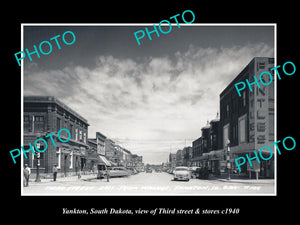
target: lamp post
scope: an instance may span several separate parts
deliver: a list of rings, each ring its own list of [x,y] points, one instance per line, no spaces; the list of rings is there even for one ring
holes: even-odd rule
[[[41,182],[39,174],[40,159],[40,152],[37,152],[36,157],[36,177],[35,182]],[[37,146],[37,148],[40,149],[40,144],[38,141]]]
[[[228,138],[226,142],[227,146],[227,150],[226,153],[227,153],[226,157],[227,161],[227,166],[228,176],[227,180],[230,180],[231,179],[230,174],[231,167],[230,158],[230,141]]]

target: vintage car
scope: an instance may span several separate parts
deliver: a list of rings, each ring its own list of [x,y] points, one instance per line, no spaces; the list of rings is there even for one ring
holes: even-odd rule
[[[132,175],[139,173],[138,172],[135,168],[131,167],[127,168],[128,172]]]
[[[131,175],[131,172],[129,171],[124,167],[111,167],[109,171],[110,178],[111,177],[120,177],[127,176]]]
[[[190,175],[189,168],[187,167],[179,166],[181,167],[176,167],[174,171],[173,172],[174,176],[174,180],[182,180],[189,181],[190,177]]]
[[[200,168],[201,167],[189,167],[190,177],[193,178],[198,178],[199,172],[198,172]]]
[[[108,172],[110,177],[122,177],[131,175],[131,174],[126,168],[122,167],[108,167],[107,170]],[[101,179],[106,178],[107,175],[106,168],[101,168],[99,169],[98,170],[97,179]]]

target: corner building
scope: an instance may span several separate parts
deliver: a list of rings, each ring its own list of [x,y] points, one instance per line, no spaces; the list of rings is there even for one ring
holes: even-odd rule
[[[254,57],[251,61],[229,85],[224,89],[220,95],[220,122],[222,138],[222,147],[225,151],[227,147],[226,141],[230,140],[230,155],[231,169],[234,171],[238,171],[234,159],[248,154],[249,158],[254,157],[253,151],[258,150],[264,146],[269,146],[274,140],[274,79],[275,81],[274,72],[269,70],[274,67],[274,58],[260,57]],[[267,161],[261,160],[260,165],[255,158],[251,161],[254,167],[250,167],[248,162],[241,167],[242,172],[236,172],[241,176],[255,177],[254,173],[258,172],[259,177],[266,178],[274,178],[274,157]],[[253,76],[255,76],[259,82],[260,88],[255,84],[251,85],[252,91],[249,90],[248,84],[241,92],[241,98],[238,94],[234,85],[239,82],[247,82],[244,80],[248,79],[250,83],[254,82]],[[260,83],[259,76],[263,71],[269,71],[273,77],[273,82],[267,86]],[[261,152],[265,158],[269,158],[270,152],[267,150]],[[263,82],[268,84],[269,80]],[[261,79],[268,79],[264,77]]]
[[[24,138],[23,145],[25,150],[29,148],[28,142],[33,146],[35,141],[39,138],[46,139],[48,147],[46,151],[40,154],[40,161],[39,172],[42,177],[48,177],[52,175],[52,167],[56,164],[58,168],[58,174],[63,176],[74,175],[81,171],[86,171],[90,169],[87,164],[88,152],[89,146],[87,142],[88,130],[88,121],[55,97],[51,96],[24,96],[23,131]],[[36,170],[37,159],[31,152],[27,152],[28,158],[24,158],[24,163],[27,163],[34,174]],[[71,139],[65,143],[59,141],[57,133],[62,128],[65,128],[69,130],[71,134]],[[55,132],[56,134],[52,136],[56,146],[52,142],[50,137],[44,137],[49,134]],[[45,149],[44,143],[40,142],[41,144],[40,149]]]

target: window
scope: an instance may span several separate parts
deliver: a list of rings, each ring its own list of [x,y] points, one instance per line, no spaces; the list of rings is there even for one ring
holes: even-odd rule
[[[246,115],[245,115],[239,118],[239,128],[238,126],[239,134],[239,143],[243,143],[246,142]]]
[[[71,138],[73,139],[74,138],[73,133],[73,124],[70,124],[70,130]]]
[[[35,122],[43,122],[44,120],[44,116],[35,116]]]
[[[258,71],[260,69],[264,69],[265,67],[265,63],[264,62],[260,62],[259,64],[258,62],[258,69],[257,67]]]
[[[243,91],[242,93],[243,105],[241,106],[245,107],[246,105],[246,91]]]
[[[24,132],[32,132],[32,121],[30,121],[30,116],[28,115],[24,115],[24,122],[23,124],[24,128]]]
[[[70,156],[70,167],[68,168],[72,169],[73,167],[73,151],[71,151]]]
[[[75,131],[75,139],[77,142],[78,138],[78,128],[76,128]]]
[[[69,131],[68,126],[68,121],[66,120],[64,121],[65,125],[64,123],[64,128],[68,129]]]
[[[83,136],[83,140],[85,144],[86,142],[86,133],[84,131]]]
[[[79,139],[81,142],[82,138],[82,130],[79,130]]]
[[[226,107],[226,118],[230,117],[229,116],[229,104],[227,104]]]
[[[45,126],[44,121],[44,116],[34,116],[34,132],[43,132],[44,130],[44,124]]]

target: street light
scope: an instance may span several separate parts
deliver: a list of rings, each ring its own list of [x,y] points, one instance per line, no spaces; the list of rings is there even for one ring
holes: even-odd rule
[[[226,156],[227,162],[227,166],[228,176],[227,180],[230,180],[231,179],[230,174],[231,165],[230,160],[230,141],[228,138],[226,142],[227,148],[227,158]]]
[[[36,177],[35,182],[41,182],[39,174],[40,159],[40,152],[37,152],[36,157]],[[37,146],[37,147],[40,151],[40,144],[38,141]]]

